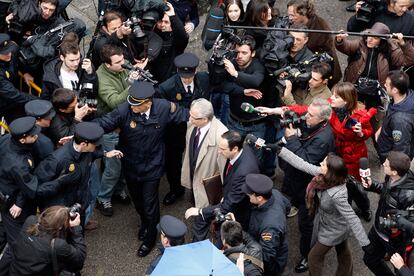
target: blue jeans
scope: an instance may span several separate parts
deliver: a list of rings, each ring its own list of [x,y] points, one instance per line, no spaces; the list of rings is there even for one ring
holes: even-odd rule
[[[229,109],[229,95],[227,94],[216,92],[218,93],[213,93],[211,97],[211,101],[214,109],[215,116],[220,119],[220,120],[223,124],[227,126],[228,125]]]
[[[85,211],[85,225],[87,224],[93,213],[93,211],[95,207],[96,199],[99,191],[100,181],[99,176],[99,172],[96,162],[96,161],[92,163],[90,170],[90,176],[88,185],[89,191],[89,203],[87,208]]]
[[[257,137],[263,139],[265,134],[266,127],[265,122],[249,126],[245,126],[241,125],[238,121],[234,120],[230,115],[228,118],[228,128],[235,131],[239,132],[242,137],[244,137],[248,134],[252,134]],[[254,149],[255,154],[258,159],[261,172],[263,171],[264,165],[263,154],[263,150],[259,149],[260,150]]]
[[[121,160],[117,158],[104,158],[105,168],[102,175],[100,188],[98,196],[98,201],[111,201],[112,194],[118,194],[123,191],[126,185],[121,173]],[[119,135],[114,132],[103,135],[103,144],[102,144],[104,151],[110,151],[114,149],[118,143]]]

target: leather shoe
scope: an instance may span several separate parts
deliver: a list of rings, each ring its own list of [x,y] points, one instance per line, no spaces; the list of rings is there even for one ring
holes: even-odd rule
[[[147,245],[143,244],[142,244],[139,249],[138,248],[137,254],[139,257],[143,257],[147,256],[150,252],[152,248],[153,247],[148,247]]]
[[[184,195],[184,192],[178,193],[174,192],[170,192],[164,197],[163,204],[167,206],[170,205],[174,204],[176,200]]]
[[[146,238],[148,231],[148,229],[141,227],[140,231],[139,229],[138,238],[141,242],[142,241]]]
[[[295,267],[295,272],[298,273],[302,273],[308,271],[308,263],[306,258],[302,258],[299,262]]]

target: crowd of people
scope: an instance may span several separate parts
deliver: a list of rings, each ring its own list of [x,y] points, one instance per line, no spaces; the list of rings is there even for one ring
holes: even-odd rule
[[[359,32],[360,37],[351,40],[345,30],[336,35],[307,31],[312,30],[330,31],[329,23],[317,13],[313,0],[290,0],[287,4],[287,16],[282,16],[272,0],[225,0],[214,5],[208,15],[201,39],[204,49],[210,52],[207,72],[200,71],[200,57],[186,50],[190,35],[199,24],[197,2],[188,0],[99,1],[98,9],[101,14],[87,52],[83,57],[80,45],[86,34],[86,25],[79,19],[69,19],[65,9],[70,1],[48,0],[0,0],[0,114],[3,132],[0,138],[0,244],[4,251],[0,261],[0,275],[80,275],[86,256],[85,233],[100,227],[92,217],[95,208],[104,216],[113,217],[113,201],[133,205],[139,216],[137,257],[147,257],[159,239],[161,252],[145,272],[151,276],[168,248],[185,244],[189,234],[193,243],[209,239],[245,275],[283,275],[288,259],[288,219],[297,216],[300,255],[294,268],[297,273],[309,271],[309,275],[323,275],[325,254],[334,246],[337,254],[337,275],[353,275],[353,264],[349,240],[353,233],[364,253],[364,262],[375,275],[414,275],[411,271],[414,225],[414,173],[410,168],[414,154],[414,94],[412,90],[410,66],[414,66],[414,46],[406,37],[414,34],[414,17],[410,0],[386,0],[367,12],[367,2],[357,2],[355,14],[348,20],[347,31]],[[160,212],[159,184],[165,174],[170,190],[161,201],[163,205],[172,205],[187,192],[193,206],[183,214],[190,222],[191,230],[178,218]],[[378,158],[383,165],[384,182],[371,179],[366,160]],[[285,173],[281,190],[275,188],[274,179],[277,166]],[[348,63],[342,73],[336,51],[348,55]],[[367,235],[359,219],[371,222],[375,210],[373,226]],[[370,203],[368,191],[380,194],[378,205]],[[27,87],[38,87],[38,95],[26,93]],[[368,152],[367,141],[372,141],[376,151]],[[389,257],[394,270],[384,260]]]

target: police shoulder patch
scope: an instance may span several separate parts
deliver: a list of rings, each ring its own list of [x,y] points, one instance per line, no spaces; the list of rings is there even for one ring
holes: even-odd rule
[[[268,241],[272,240],[273,235],[271,234],[273,233],[267,232],[263,232],[261,235],[261,239],[264,241]]]
[[[402,136],[402,132],[399,130],[393,130],[392,133],[392,135],[394,142],[399,142],[401,140]]]
[[[171,102],[170,103],[170,113],[174,113],[175,112],[177,108],[175,103]]]

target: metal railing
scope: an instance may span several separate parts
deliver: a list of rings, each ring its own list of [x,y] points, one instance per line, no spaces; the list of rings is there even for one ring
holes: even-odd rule
[[[30,94],[32,94],[32,90],[36,90],[35,91],[37,94],[37,96],[40,96],[42,92],[41,88],[36,84],[32,81],[29,81],[29,85],[27,85],[24,81],[23,73],[22,73],[19,71],[18,73],[20,78],[19,79],[19,85],[20,91],[23,91],[24,84],[27,88],[28,86],[28,91],[26,91]]]

